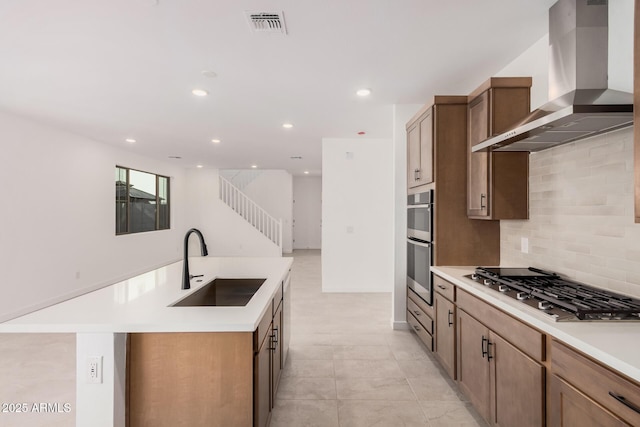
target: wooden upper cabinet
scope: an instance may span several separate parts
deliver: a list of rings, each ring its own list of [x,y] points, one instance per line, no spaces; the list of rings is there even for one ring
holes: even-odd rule
[[[495,220],[504,219],[528,219],[528,152],[494,152],[490,151],[472,152],[472,147],[492,136],[500,134],[526,116],[530,110],[530,97],[531,77],[519,77],[517,78],[491,78],[469,95],[468,112],[467,214],[470,218]]]
[[[635,0],[634,25],[634,123],[640,123],[640,0]],[[635,153],[634,157],[635,167],[635,222],[640,224],[640,126],[634,126],[634,149]]]
[[[410,121],[407,126],[408,161],[407,176],[409,189],[433,182],[434,177],[433,170],[433,109],[429,107],[426,111],[422,111],[416,119]]]

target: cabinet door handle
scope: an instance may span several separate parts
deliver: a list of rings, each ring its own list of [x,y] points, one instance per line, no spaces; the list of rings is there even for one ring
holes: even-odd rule
[[[609,391],[609,393],[608,394],[621,403],[637,413],[640,413],[640,407],[636,406],[636,405],[628,401],[625,397]]]
[[[420,169],[415,169],[414,174],[415,180],[418,181],[421,179],[420,176]]]
[[[278,329],[276,326],[273,330],[274,334],[272,336],[272,342],[277,345],[278,341]]]
[[[416,331],[420,331],[421,330],[420,327],[419,327],[416,325],[413,326]]]
[[[482,339],[481,346],[482,358],[483,358],[487,355],[486,344],[488,341],[488,340],[483,334]]]
[[[450,310],[448,310],[448,325],[450,328],[453,324],[452,318],[453,312]]]
[[[438,288],[442,290],[446,290],[446,287],[441,285],[437,285]]]
[[[491,346],[493,346],[493,342],[492,344],[488,339],[487,341],[487,361],[489,362],[494,358],[491,354]]]
[[[420,316],[422,314],[417,310],[415,310],[413,311],[416,316]]]
[[[485,203],[486,199],[486,195],[485,194],[481,194],[480,197],[480,206],[481,210],[482,210],[486,209],[486,205]]]

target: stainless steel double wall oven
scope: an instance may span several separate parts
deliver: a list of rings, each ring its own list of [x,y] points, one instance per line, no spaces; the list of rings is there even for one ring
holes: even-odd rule
[[[425,192],[418,193],[408,196],[407,205],[407,285],[431,306],[432,303],[432,279],[430,269],[432,263],[433,241],[433,212],[434,194],[433,189]]]

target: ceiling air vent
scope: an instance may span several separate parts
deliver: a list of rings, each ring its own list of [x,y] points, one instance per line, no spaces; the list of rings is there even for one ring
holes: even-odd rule
[[[285,34],[287,33],[284,19],[284,15],[282,11],[278,12],[245,12],[247,18],[252,31],[258,33],[266,33]]]

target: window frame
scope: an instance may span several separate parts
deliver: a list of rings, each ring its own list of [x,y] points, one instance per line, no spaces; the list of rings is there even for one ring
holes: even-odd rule
[[[125,197],[125,213],[126,219],[125,223],[126,227],[126,231],[118,231],[118,213],[115,214],[115,235],[117,236],[134,234],[157,231],[167,230],[171,230],[171,197],[170,184],[171,180],[169,176],[127,167],[115,164],[116,172],[120,169],[125,171],[126,181],[125,183],[127,191]],[[150,230],[131,231],[131,198],[129,190],[131,188],[130,181],[130,171],[134,171],[153,175],[155,180],[155,220],[154,229]],[[161,210],[160,183],[161,178],[166,179],[166,203],[167,207],[166,212],[166,227],[161,228],[160,218],[161,214]],[[118,199],[117,188],[117,179],[116,181],[116,204],[121,203]]]

